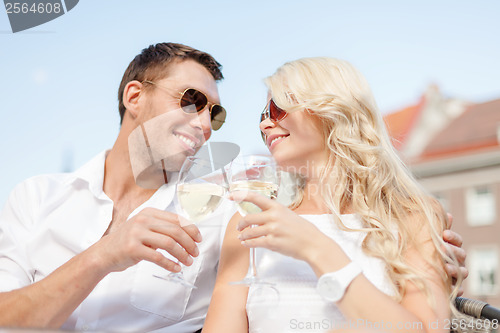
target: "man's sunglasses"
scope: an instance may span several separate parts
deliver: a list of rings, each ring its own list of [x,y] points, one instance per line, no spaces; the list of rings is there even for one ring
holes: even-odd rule
[[[200,112],[205,109],[208,104],[208,98],[204,93],[197,90],[193,88],[188,88],[182,92],[179,101],[179,105],[182,110],[186,113],[196,113]],[[221,105],[217,104],[212,104],[209,109],[210,114],[211,118],[211,126],[214,131],[219,130],[225,122],[226,114],[226,110]],[[167,90],[171,90],[157,84],[152,81],[146,80],[141,83],[146,83],[154,85],[158,87]],[[195,108],[192,107],[194,104]]]
[[[260,121],[261,124],[265,119],[269,118],[275,124],[282,120],[286,117],[288,113],[284,110],[278,107],[272,99],[270,99],[270,100],[264,109],[261,114]],[[265,135],[261,130],[261,136],[265,143],[266,140]]]

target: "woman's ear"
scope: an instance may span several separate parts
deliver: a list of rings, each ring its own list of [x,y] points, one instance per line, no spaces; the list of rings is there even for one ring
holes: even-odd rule
[[[142,83],[136,80],[128,82],[124,89],[123,96],[123,105],[125,106],[126,112],[128,111],[134,120],[138,116],[140,111],[139,102],[141,97],[144,92]]]

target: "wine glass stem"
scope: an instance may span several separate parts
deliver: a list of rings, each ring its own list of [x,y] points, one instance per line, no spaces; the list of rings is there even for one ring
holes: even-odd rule
[[[251,249],[250,247],[249,269],[249,273],[248,274],[252,279],[256,279],[257,277],[257,267],[256,252],[256,248],[252,247]],[[251,225],[251,229],[252,228],[256,227],[256,225]]]
[[[251,248],[250,251],[250,263],[249,267],[250,271],[249,272],[249,276],[252,278],[257,278],[257,274],[256,259],[256,250],[255,248]]]

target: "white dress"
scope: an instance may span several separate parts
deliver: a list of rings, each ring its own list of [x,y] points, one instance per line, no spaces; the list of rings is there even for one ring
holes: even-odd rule
[[[306,262],[298,260],[264,249],[257,249],[257,257],[258,273],[261,278],[274,283],[274,287],[264,287],[254,286],[250,287],[246,308],[249,322],[249,331],[253,333],[298,332],[325,332],[332,329],[341,328],[347,328],[355,323],[346,321],[342,314],[334,303],[325,301],[316,291],[317,278],[313,271]],[[365,255],[361,248],[361,244],[366,235],[366,232],[352,232],[340,230],[333,220],[331,215],[301,215],[338,243],[351,260],[356,262],[362,267],[364,275],[381,291],[389,295],[394,295],[393,285],[386,273],[386,265],[382,260]],[[361,219],[355,214],[340,216],[346,227],[358,229],[362,227]]]

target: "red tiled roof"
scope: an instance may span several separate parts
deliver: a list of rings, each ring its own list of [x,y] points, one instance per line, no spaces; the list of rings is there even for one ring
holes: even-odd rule
[[[500,98],[486,103],[472,105],[461,115],[450,123],[446,128],[435,136],[420,156],[420,160],[434,159],[446,156],[466,153],[489,148],[500,147],[497,136],[498,127],[500,126]]]
[[[404,145],[408,136],[416,122],[425,102],[425,98],[423,95],[419,102],[415,105],[407,107],[403,109],[384,116],[384,121],[386,125],[389,135],[392,139],[392,143],[396,149],[400,150]]]

